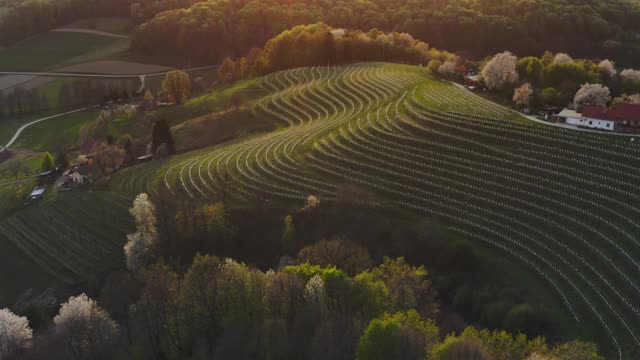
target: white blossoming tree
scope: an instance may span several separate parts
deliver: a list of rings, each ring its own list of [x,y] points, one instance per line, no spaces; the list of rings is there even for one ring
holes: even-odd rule
[[[307,283],[304,290],[304,298],[307,303],[311,304],[320,305],[324,305],[325,293],[324,281],[320,275],[314,275]]]
[[[601,61],[598,65],[598,69],[599,71],[604,77],[609,79],[614,77],[615,76],[617,72],[614,65],[612,61],[606,59]]]
[[[438,72],[440,76],[446,77],[450,77],[454,75],[456,66],[456,61],[455,57],[451,57],[443,64],[438,68]]]
[[[640,81],[640,70],[628,69],[624,69],[621,73],[622,78],[629,80],[638,81]]]
[[[605,106],[611,99],[610,89],[600,84],[583,84],[576,94],[574,98],[574,106],[578,108],[584,105]]]
[[[155,207],[149,199],[147,194],[143,193],[137,196],[130,211],[135,221],[137,228],[135,233],[127,235],[128,240],[124,247],[124,251],[126,259],[126,266],[130,271],[135,272],[146,265],[151,261],[156,246],[158,234],[157,235]]]
[[[27,318],[18,316],[14,314],[8,309],[0,309],[0,360],[6,356],[13,355],[25,350],[31,346],[33,333],[29,327]]]
[[[568,54],[564,53],[560,53],[556,54],[553,60],[553,63],[556,64],[568,64],[573,63],[573,59]]]
[[[515,83],[518,79],[518,74],[516,70],[516,56],[515,56],[509,52],[504,52],[494,56],[485,66],[482,71],[482,76],[487,86],[490,90],[502,90],[508,85]]]
[[[519,87],[514,90],[513,101],[518,105],[522,106],[526,106],[530,105],[531,101],[532,101],[534,92],[532,87],[528,82]]]
[[[82,294],[76,297],[70,297],[66,303],[63,303],[59,311],[58,315],[54,317],[55,333],[67,347],[65,351],[73,355],[77,358],[88,359],[97,354],[103,354],[112,351],[113,346],[117,341],[119,333],[118,325],[110,317],[108,313],[97,304],[95,300],[91,299],[86,294]]]

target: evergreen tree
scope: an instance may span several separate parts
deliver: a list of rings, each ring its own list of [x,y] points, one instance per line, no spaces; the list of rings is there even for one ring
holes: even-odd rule
[[[155,153],[159,146],[163,144],[166,144],[169,154],[173,154],[175,151],[175,143],[173,138],[171,132],[170,128],[164,119],[160,119],[155,122],[152,131],[152,152]]]

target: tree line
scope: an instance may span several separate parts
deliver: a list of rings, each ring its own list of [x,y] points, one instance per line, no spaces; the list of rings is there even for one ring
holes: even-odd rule
[[[430,47],[425,43],[415,39],[410,34],[393,32],[389,33],[373,30],[366,33],[359,30],[353,31],[342,29],[335,29],[323,23],[317,23],[312,25],[301,25],[285,31],[267,42],[263,48],[253,48],[247,56],[234,61],[229,58],[225,58],[218,71],[220,81],[232,81],[242,78],[267,74],[278,70],[310,66],[322,66],[357,62],[362,61],[384,61],[417,64],[426,64],[431,60],[444,61],[453,55]]]
[[[640,62],[640,46],[637,41],[637,35],[640,31],[640,4],[623,0],[581,2],[580,6],[566,0],[533,0],[524,2],[513,0],[441,0],[437,1],[373,0],[358,2],[302,0],[294,2],[279,0],[258,1],[254,0],[211,0],[199,2],[188,8],[171,10],[160,13],[140,26],[134,34],[133,48],[149,54],[168,56],[178,53],[189,63],[207,63],[220,61],[227,56],[238,57],[283,31],[298,25],[324,22],[336,28],[406,32],[434,46],[463,54],[467,57],[480,58],[508,49],[523,56],[539,54],[546,50],[554,51],[568,51],[582,57],[611,57],[627,65]]]
[[[68,0],[64,1],[48,0],[23,0],[8,4],[6,13],[3,13],[0,23],[0,46],[7,46],[32,35],[48,31],[54,28],[63,26],[77,20],[94,17],[117,16],[130,17],[136,24],[146,21],[160,12],[172,9],[188,7],[194,4],[199,0]]]
[[[90,79],[76,79],[71,81],[65,81],[60,85],[54,98],[48,98],[47,93],[36,89],[30,89],[19,86],[0,92],[0,119],[6,116],[37,113],[53,109],[68,110],[80,106],[94,105],[117,99],[129,99],[137,89],[136,80],[121,80],[109,81]]]
[[[611,60],[574,59],[566,53],[552,53],[547,51],[540,56],[519,57],[509,52],[503,52],[475,63],[458,56],[451,57],[443,63],[436,59],[432,60],[426,67],[433,73],[452,80],[463,82],[468,70],[479,70],[480,86],[507,96],[513,94],[512,99],[517,105],[525,107],[532,106],[538,108],[545,106],[560,107],[570,106],[577,107],[586,104],[606,106],[610,101],[640,103],[640,70],[616,66],[615,62]]]

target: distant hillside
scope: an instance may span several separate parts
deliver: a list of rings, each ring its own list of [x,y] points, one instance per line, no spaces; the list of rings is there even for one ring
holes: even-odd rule
[[[274,35],[294,26],[322,21],[334,27],[368,30],[376,28],[381,30],[406,32],[437,47],[453,51],[459,51],[479,58],[507,49],[522,55],[539,54],[545,50],[570,52],[581,57],[607,57],[616,59],[619,63],[629,65],[640,62],[640,3],[636,0],[590,0],[584,1],[562,0],[466,0],[411,1],[407,0],[329,1],[302,0],[293,2],[286,0],[241,0],[235,1],[212,0],[195,4],[191,8],[168,11],[160,14],[141,26],[134,39],[134,48],[148,53],[167,55],[178,52],[192,62],[209,62],[246,53],[251,47],[260,46]]]

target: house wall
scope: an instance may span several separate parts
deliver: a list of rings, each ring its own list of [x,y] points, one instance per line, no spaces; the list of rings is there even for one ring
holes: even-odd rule
[[[612,131],[614,130],[615,125],[613,121],[595,119],[591,118],[585,118],[584,124],[583,126],[591,128]]]
[[[614,121],[603,120],[588,118],[580,118],[566,117],[566,123],[568,124],[590,128],[610,131],[614,131],[615,125]]]

